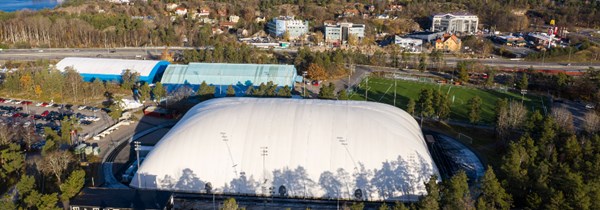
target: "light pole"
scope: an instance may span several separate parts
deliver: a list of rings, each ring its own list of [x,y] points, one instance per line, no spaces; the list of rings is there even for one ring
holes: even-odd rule
[[[266,156],[268,156],[268,147],[264,146],[265,147],[260,147],[261,151],[261,155],[263,160],[263,187],[262,187],[265,194],[266,194],[266,190],[265,192],[267,180],[266,175],[266,169],[265,164]]]
[[[136,151],[137,163],[137,169],[138,173],[140,169],[140,161],[139,154],[141,149],[141,145],[140,141],[134,141],[134,150]],[[138,179],[138,189],[142,188],[141,187],[141,181],[140,174],[139,172],[137,177]]]
[[[304,99],[306,97],[305,93],[306,89],[305,85],[306,85],[305,79],[307,75],[307,71],[303,71],[303,81],[302,79],[303,85],[303,95]]]
[[[233,171],[236,177],[238,176],[238,173],[236,168],[237,164],[236,165],[232,155],[231,150],[228,143],[229,139],[228,140],[227,134],[226,132],[222,132],[220,133],[221,135],[222,141],[226,144],[230,158],[230,159],[232,163],[232,167],[234,171]]]

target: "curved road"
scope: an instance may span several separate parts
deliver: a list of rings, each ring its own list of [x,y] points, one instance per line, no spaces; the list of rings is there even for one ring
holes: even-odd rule
[[[113,168],[112,164],[118,155],[127,145],[127,144],[151,133],[159,129],[172,127],[176,122],[167,122],[131,135],[129,135],[122,139],[118,142],[116,147],[111,148],[111,149],[104,157],[102,163],[102,171],[104,179],[104,183],[103,186],[110,188],[129,188],[120,182],[114,177]]]

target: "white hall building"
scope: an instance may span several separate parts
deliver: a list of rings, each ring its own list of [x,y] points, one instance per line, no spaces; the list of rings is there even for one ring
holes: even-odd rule
[[[440,31],[451,33],[477,33],[477,27],[479,22],[479,18],[475,15],[470,14],[466,13],[448,13],[446,14],[437,14],[432,17],[432,22],[431,31],[435,32]]]

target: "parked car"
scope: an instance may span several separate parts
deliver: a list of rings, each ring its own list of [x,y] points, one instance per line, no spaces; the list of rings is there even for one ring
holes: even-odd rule
[[[34,102],[28,101],[22,101],[21,104],[24,105],[30,105]]]

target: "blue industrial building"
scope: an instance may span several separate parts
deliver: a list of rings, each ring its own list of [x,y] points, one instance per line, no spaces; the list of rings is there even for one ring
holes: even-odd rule
[[[203,81],[212,86],[216,87],[216,95],[224,95],[228,86],[233,85],[238,95],[243,95],[249,86],[257,86],[264,83],[272,82],[280,87],[287,86],[293,88],[295,82],[301,81],[301,77],[297,75],[295,67],[291,65],[263,64],[240,64],[218,63],[191,63],[187,65],[179,65],[173,64],[168,66],[162,77],[161,82],[169,92],[176,91],[179,87],[186,86],[191,87],[196,92]]]
[[[68,68],[72,68],[78,72],[83,78],[83,80],[89,82],[98,79],[105,81],[120,81],[122,73],[127,70],[139,73],[140,75],[140,80],[149,83],[159,82],[162,75],[169,64],[169,62],[165,61],[141,60],[110,59],[104,58],[91,58],[71,57],[67,57],[56,64],[56,68],[61,71],[65,71]]]

